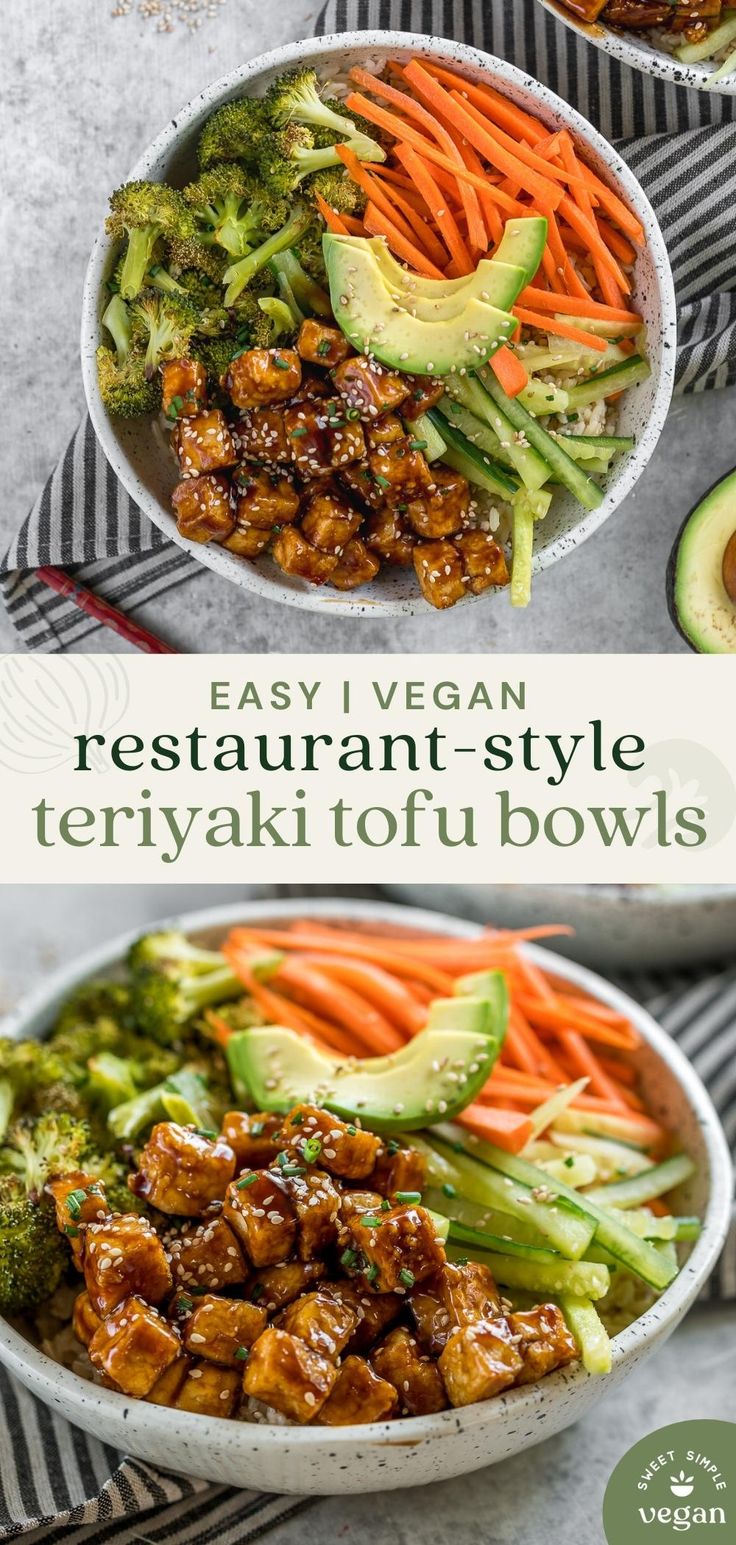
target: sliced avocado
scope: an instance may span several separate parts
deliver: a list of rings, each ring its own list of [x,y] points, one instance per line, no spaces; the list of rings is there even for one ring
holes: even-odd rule
[[[686,518],[673,548],[668,568],[667,589],[670,614],[678,630],[697,653],[736,653],[736,469],[712,487]]]
[[[427,320],[399,306],[368,243],[346,247],[341,239],[328,234],[323,239],[332,306],[339,327],[357,348],[367,351],[389,367],[417,374],[445,375],[482,364],[501,346],[515,329],[516,321],[509,313],[471,295],[455,317]]]
[[[345,238],[331,236],[329,240],[357,248],[361,245],[367,246],[378,264],[397,304],[426,320],[445,320],[458,315],[466,299],[472,296],[503,309],[508,309],[514,304],[526,281],[526,272],[520,265],[487,258],[481,259],[473,273],[454,280],[435,280],[412,274],[393,257],[384,238]],[[353,265],[346,263],[346,269]]]
[[[234,1033],[227,1044],[226,1056],[236,1092],[247,1091],[259,1110],[285,1112],[298,1102],[313,1101],[349,1120],[357,1120],[379,1132],[411,1130],[430,1124],[440,1116],[449,1120],[473,1100],[489,1076],[500,1049],[501,1036],[463,1028],[427,1028],[394,1053],[383,1057],[342,1061],[324,1054],[291,1029],[270,1025]]]
[[[524,217],[507,220],[503,237],[492,260],[520,266],[525,270],[524,285],[528,285],[533,281],[541,262],[547,239],[548,221],[543,217]]]
[[[497,1022],[496,1006],[489,998],[467,995],[460,998],[456,997],[436,999],[430,1005],[427,1022],[428,1028],[442,1030],[463,1030],[483,1035],[493,1035]]]

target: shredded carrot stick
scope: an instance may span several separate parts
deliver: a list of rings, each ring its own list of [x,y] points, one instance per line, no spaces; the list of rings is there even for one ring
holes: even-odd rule
[[[364,212],[364,228],[372,235],[384,236],[390,249],[400,258],[407,262],[413,270],[428,277],[441,279],[443,275],[441,269],[422,254],[413,243],[407,240],[398,229],[394,222],[378,209],[374,201],[369,201]]]
[[[373,938],[345,930],[335,930],[330,936],[330,951],[370,961],[402,977],[415,978],[433,989],[435,994],[448,995],[453,991],[452,975],[421,959],[408,958],[392,948],[393,939]],[[272,945],[280,949],[309,949],[310,940],[316,949],[325,948],[325,933],[318,931],[311,933],[308,925],[295,935],[287,930],[235,928],[229,935],[234,944],[252,946],[253,942]]]
[[[620,302],[621,294],[618,285],[597,254],[593,252],[593,263],[599,288],[603,296],[604,302],[614,306]],[[582,213],[592,226],[595,227],[594,200],[586,180],[580,179],[576,185],[571,188],[572,197]],[[562,130],[560,137],[560,152],[563,165],[571,172],[581,173],[582,166],[577,157],[572,138],[567,130]]]
[[[419,250],[432,261],[441,264],[446,260],[444,250],[428,223],[410,209],[404,211],[397,189],[393,193],[393,197],[389,198],[378,180],[368,172],[353,151],[346,145],[337,145],[335,149],[352,179],[365,193],[381,213],[394,223],[402,236],[411,243],[419,242]]]
[[[315,191],[315,201],[329,231],[335,234],[345,235],[349,234],[347,227],[342,217],[335,211],[331,207],[319,193]]]
[[[608,345],[606,340],[576,327],[569,323],[552,318],[517,305],[512,308],[513,315],[524,325],[534,327],[554,335],[558,335],[572,340],[598,352],[605,353]]]
[[[504,233],[504,225],[496,205],[487,191],[477,193],[480,203],[485,224],[489,238],[495,245],[500,242]],[[459,149],[466,167],[477,174],[482,176],[483,168],[480,159],[472,146],[459,136],[453,134],[452,136]],[[461,189],[469,185],[460,183]]]
[[[527,1000],[522,997],[519,1002],[533,1025],[557,1031],[573,1028],[578,1030],[588,1039],[626,1050],[631,1049],[638,1043],[633,1032],[603,1024],[567,1006],[559,1007]]]
[[[626,1102],[603,1069],[594,1053],[576,1030],[561,1031],[560,1040],[568,1053],[578,1075],[588,1076],[590,1090],[624,1111],[628,1108]]]
[[[463,158],[452,137],[443,124],[405,92],[401,92],[359,68],[350,70],[350,79],[375,95],[389,101],[407,116],[420,124],[437,142],[452,161],[462,164]],[[479,252],[486,249],[487,241],[477,193],[467,182],[459,186],[468,228],[468,238],[472,247]]]
[[[626,266],[633,266],[636,259],[636,250],[626,237],[619,232],[616,228],[600,216],[596,216],[596,224],[602,239],[616,257]]]
[[[248,965],[250,954],[231,944],[232,934],[222,947],[223,953],[249,993],[270,1023],[282,1024],[298,1033],[317,1038],[320,1043],[344,1055],[354,1055],[354,1046],[349,1036],[335,1025],[318,1017],[306,1009],[295,1005],[287,998],[262,984],[251,972]]]
[[[346,233],[350,235],[357,235],[364,238],[366,234],[363,223],[360,219],[343,213],[340,217],[345,228]]]
[[[437,80],[426,72],[417,60],[412,60],[405,68],[405,76],[412,86],[443,120],[457,128],[482,155],[507,176],[511,176],[526,192],[556,208],[561,201],[562,191],[558,184],[525,165],[514,152],[509,151],[496,135],[482,122],[481,115],[474,116],[458,91],[449,92]]]
[[[345,957],[311,952],[305,959],[319,968],[326,977],[333,978],[352,988],[382,1013],[388,1022],[404,1034],[396,1038],[398,1046],[406,1035],[411,1037],[426,1026],[427,1014],[418,1004],[407,985],[388,972],[368,962],[351,960]]]
[[[538,174],[544,179],[567,184],[572,186],[583,182],[581,174],[574,170],[569,172],[563,167],[558,167],[522,142],[510,136],[498,126],[489,127],[484,115],[471,103],[466,99],[462,104],[465,112],[486,128],[493,138],[522,164]],[[454,99],[462,98],[463,93],[455,90],[452,94]]]
[[[595,196],[599,204],[635,243],[641,245],[644,241],[644,230],[636,216],[630,211],[626,205],[601,178],[596,175],[586,163],[579,160],[578,163],[584,179],[589,189]]]
[[[512,398],[517,396],[529,382],[529,376],[521,360],[508,345],[503,345],[491,355],[489,363],[496,377],[507,396]]]
[[[487,178],[476,175],[463,166],[457,165],[426,138],[412,128],[410,124],[401,120],[361,94],[352,92],[345,100],[346,107],[364,117],[394,137],[412,145],[427,160],[483,191],[487,191],[497,204],[510,215],[522,216],[528,213],[527,207],[504,193]]]
[[[424,60],[423,64],[426,71],[449,86],[458,90],[498,125],[532,144],[537,145],[547,137],[547,131],[534,117],[519,108],[490,85],[469,82],[465,78],[430,60]]]
[[[538,310],[556,312],[603,321],[616,321],[643,324],[643,319],[638,313],[624,308],[605,305],[595,301],[589,295],[585,299],[571,296],[559,297],[533,286],[527,286],[519,297],[519,304]]]
[[[451,257],[462,272],[469,274],[474,273],[475,265],[457,224],[439,188],[428,167],[411,145],[400,142],[394,147],[396,156],[412,178],[434,219]]]
[[[554,280],[552,287],[583,298],[587,296],[588,292],[573,265],[562,240],[554,210],[548,206],[540,206],[540,212],[546,217],[548,226],[547,247],[553,258],[552,276],[545,261],[545,273]]]
[[[355,989],[354,984],[348,985],[325,973],[303,956],[296,954],[287,957],[273,979],[309,1010],[334,1020],[358,1039],[362,1049],[372,1055],[384,1055],[398,1049],[404,1039],[379,1010]]]
[[[512,1153],[519,1153],[534,1134],[531,1120],[521,1113],[488,1108],[478,1103],[469,1104],[458,1118],[459,1124],[472,1133]]]

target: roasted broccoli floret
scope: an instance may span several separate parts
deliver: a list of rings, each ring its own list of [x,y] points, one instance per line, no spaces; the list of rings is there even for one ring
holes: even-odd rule
[[[259,143],[269,127],[264,99],[243,98],[220,107],[210,118],[204,128],[199,142],[198,155],[200,166],[206,170],[217,162],[239,160],[249,167],[256,167]]]
[[[131,306],[135,323],[140,327],[146,339],[145,372],[148,379],[153,379],[162,361],[171,358],[184,357],[187,353],[190,340],[197,324],[197,311],[186,295],[163,295],[147,290]]]
[[[221,285],[225,268],[228,264],[228,256],[218,247],[207,246],[195,237],[187,240],[173,239],[167,243],[167,259],[169,268],[178,280],[185,272],[195,270],[216,284]]]
[[[303,203],[297,203],[282,228],[272,234],[258,247],[229,267],[224,276],[227,287],[223,301],[227,307],[233,306],[245,288],[259,271],[265,267],[276,254],[297,243],[313,219],[311,211]]]
[[[225,1112],[233,1101],[229,1085],[226,1081],[210,1077],[196,1065],[183,1067],[169,1078],[112,1109],[108,1117],[108,1126],[116,1141],[132,1143],[158,1121],[171,1120],[183,1125],[192,1125],[201,1130],[218,1131]]]
[[[128,960],[132,977],[133,999],[137,1022],[142,1029],[165,1044],[176,1040],[192,1019],[207,1007],[242,995],[242,985],[219,952],[203,949],[191,943],[183,934],[171,931],[146,935],[132,946]]]
[[[48,1112],[36,1117],[24,1117],[11,1128],[0,1152],[0,1167],[17,1175],[31,1200],[38,1200],[48,1179],[83,1167],[91,1152],[90,1128],[86,1122],[65,1113]]]
[[[51,1045],[30,1040],[17,1042],[2,1038],[0,1042],[0,1141],[4,1135],[13,1118],[45,1109],[63,1110],[73,1114],[78,1113],[81,1107],[78,1091],[79,1069],[69,1062]]]
[[[315,315],[327,318],[333,317],[329,294],[305,271],[296,253],[290,249],[275,255],[269,266],[276,278],[280,294],[294,312],[298,312],[300,321],[306,315]]]
[[[267,109],[273,123],[282,127],[291,122],[329,130],[342,140],[359,138],[374,144],[363,122],[347,112],[339,102],[322,99],[319,93],[317,76],[314,69],[305,65],[286,72],[273,83],[266,96]]]
[[[1,1175],[0,1180],[0,1311],[6,1314],[20,1314],[47,1300],[55,1291],[68,1264],[68,1249],[56,1226],[54,1208],[46,1201],[35,1203],[30,1200],[21,1181],[11,1175]]]
[[[112,194],[106,228],[114,238],[121,239],[127,236],[127,246],[120,271],[120,292],[124,300],[133,300],[144,287],[148,270],[155,259],[156,244],[162,237],[186,239],[194,235],[194,219],[180,192],[166,185],[141,180],[125,184]]]
[[[64,1002],[58,1012],[52,1033],[54,1039],[86,1027],[95,1029],[101,1019],[111,1021],[115,1027],[132,1029],[133,1025],[129,987],[125,983],[111,979],[93,979],[79,986]],[[91,1055],[96,1046],[92,1043],[86,1056]]]
[[[102,344],[97,351],[98,381],[103,402],[108,412],[115,416],[130,417],[155,411],[160,399],[160,386],[147,376],[145,353],[139,342],[133,342],[133,319],[128,307],[120,294],[116,293],[112,297],[102,317],[103,324],[113,337],[114,349]]]
[[[343,166],[334,144],[318,145],[312,133],[305,127],[292,123],[264,138],[259,157],[259,170],[264,186],[277,196],[287,197],[308,177],[329,168],[339,167],[343,173]],[[385,159],[384,152],[373,142],[355,138],[344,142],[363,161],[376,161]]]
[[[366,205],[366,196],[340,164],[339,166],[320,171],[306,183],[303,190],[306,198],[314,198],[318,193],[338,214],[361,215]]]
[[[196,220],[199,239],[206,245],[217,244],[233,257],[244,256],[264,235],[262,210],[259,205],[253,183],[242,167],[235,163],[223,162],[213,167],[185,189],[184,196]]]

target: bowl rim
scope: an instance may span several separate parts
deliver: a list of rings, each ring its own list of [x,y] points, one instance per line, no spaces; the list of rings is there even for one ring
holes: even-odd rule
[[[613,1339],[613,1373],[642,1352],[650,1338],[658,1339],[683,1317],[715,1264],[727,1234],[731,1216],[732,1164],[724,1133],[706,1089],[679,1047],[632,998],[592,971],[557,955],[550,960],[555,973],[630,1014],[643,1036],[685,1092],[703,1135],[710,1172],[710,1185],[701,1234],[682,1270],[651,1308]],[[287,1449],[297,1444],[315,1449],[327,1441],[332,1449],[356,1444],[413,1445],[442,1435],[445,1430],[459,1433],[530,1412],[543,1401],[588,1382],[591,1377],[578,1362],[572,1370],[561,1369],[541,1381],[468,1406],[425,1416],[339,1428],[305,1427],[220,1420],[184,1412],[192,1422],[192,1441],[205,1440],[215,1426],[219,1451],[237,1455],[243,1445],[251,1449],[267,1444]],[[462,938],[481,934],[481,927],[442,913],[380,901],[303,897],[278,900],[235,901],[163,918],[149,927],[181,927],[192,933],[255,918],[288,918],[300,915],[307,907],[326,918],[349,915],[356,920],[433,931],[441,929]],[[42,1387],[51,1385],[67,1398],[67,1413],[94,1402],[112,1415],[134,1407],[136,1434],[158,1433],[173,1418],[170,1411],[95,1385],[48,1357],[0,1317],[0,1361],[22,1380],[30,1369],[32,1390],[43,1399]],[[67,963],[21,1001],[1,1023],[3,1033],[17,1036],[30,1032],[78,982],[121,961],[140,930],[129,930]],[[550,963],[548,953],[536,945],[523,946],[537,964]]]
[[[708,84],[714,68],[709,61],[688,65],[683,64],[674,55],[647,43],[646,36],[639,42],[634,31],[613,29],[601,20],[591,25],[583,22],[565,10],[565,0],[540,0],[543,7],[555,18],[574,32],[584,41],[602,50],[621,62],[655,78],[668,81],[685,89],[694,89],[718,96],[736,96],[736,72],[712,87]]]
[[[172,148],[203,111],[229,99],[267,70],[288,68],[307,59],[321,65],[340,52],[389,53],[402,49],[445,59],[452,64],[492,70],[498,84],[534,91],[543,105],[565,122],[591,151],[629,201],[645,228],[661,310],[660,360],[653,371],[654,395],[649,415],[617,479],[617,485],[594,511],[585,511],[570,533],[563,533],[533,556],[534,573],[552,566],[598,530],[624,503],[651,459],[666,421],[674,386],[677,331],[676,301],[669,257],[654,210],[635,175],[603,136],[577,111],[551,89],[508,62],[462,42],[428,35],[376,29],[305,38],[259,55],[212,82],[180,109],[137,159],[128,178],[145,177],[156,160]],[[175,545],[242,588],[283,604],[330,615],[357,617],[440,615],[419,594],[402,600],[373,598],[359,591],[335,597],[320,586],[291,587],[254,563],[238,560],[216,543],[194,543],[180,535],[173,520],[148,490],[119,445],[100,397],[94,358],[100,334],[100,294],[112,243],[102,228],[95,239],[86,270],[82,295],[80,351],[84,392],[95,435],[114,473],[142,512]],[[495,593],[491,590],[463,600],[465,606],[486,600]]]

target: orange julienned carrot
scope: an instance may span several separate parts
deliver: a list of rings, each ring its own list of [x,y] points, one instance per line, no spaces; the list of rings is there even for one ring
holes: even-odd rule
[[[467,245],[443,194],[438,186],[427,165],[413,147],[399,141],[394,148],[394,153],[412,178],[434,219],[451,257],[462,271],[470,275],[474,272],[475,266]]]
[[[455,163],[409,124],[398,118],[361,94],[353,92],[345,100],[346,107],[364,117],[394,137],[412,145],[427,160],[492,196],[495,202],[510,215],[521,216],[529,212],[525,206],[501,191],[491,180],[473,173],[466,168]]]
[[[636,260],[636,250],[630,241],[610,223],[600,216],[596,215],[596,224],[602,239],[623,265],[629,267],[633,266]]]
[[[350,960],[342,956],[312,952],[305,958],[318,967],[325,975],[351,987],[383,1014],[388,1021],[406,1036],[412,1036],[426,1026],[427,1015],[414,998],[406,985],[390,973],[366,961]]]
[[[518,298],[519,304],[538,310],[556,312],[603,321],[615,321],[637,323],[643,323],[643,319],[638,313],[624,308],[609,306],[595,301],[590,297],[582,298],[571,296],[560,297],[530,285],[523,290]]]
[[[398,1049],[403,1043],[403,1038],[381,1012],[352,986],[338,981],[301,955],[293,954],[286,957],[273,979],[278,987],[284,988],[309,1010],[336,1021],[340,1027],[353,1034],[370,1055],[384,1055]]]
[[[352,150],[346,145],[335,146],[336,153],[343,162],[351,178],[389,221],[395,224],[401,235],[413,245],[418,239],[421,244],[418,249],[432,261],[442,263],[445,258],[444,250],[431,228],[423,218],[409,209],[405,211],[396,190],[390,199],[381,184],[364,166]]]
[[[539,155],[525,143],[513,138],[498,126],[489,126],[482,113],[470,102],[466,100],[462,103],[464,111],[485,127],[488,133],[511,155],[523,165],[535,172],[545,180],[564,183],[572,186],[583,182],[580,173],[573,170],[569,172],[563,167],[558,167]],[[450,94],[456,99],[462,97],[462,93],[456,90]]]
[[[507,396],[512,398],[518,396],[529,382],[529,376],[521,360],[508,345],[503,345],[491,355],[489,363],[496,377]]]
[[[381,211],[371,199],[364,210],[364,228],[372,235],[384,236],[390,249],[400,258],[407,262],[413,270],[428,277],[440,279],[444,277],[441,269],[421,253],[417,247],[403,236],[394,222]]]
[[[597,280],[604,302],[614,306],[620,303],[621,296],[618,285],[598,255],[593,253],[593,263]],[[590,221],[591,226],[595,226],[594,202],[597,202],[584,179],[571,188],[572,197],[584,216]],[[563,165],[571,172],[580,172],[582,168],[577,156],[572,138],[567,130],[562,130],[560,137],[560,152]]]
[[[455,73],[431,60],[424,60],[424,69],[449,86],[459,90],[497,124],[532,144],[538,144],[546,138],[548,131],[531,115],[517,107],[494,88],[485,84],[471,83]]]
[[[638,1043],[631,1032],[596,1021],[567,1007],[559,1007],[527,1000],[521,998],[521,1006],[533,1025],[557,1031],[571,1028],[578,1029],[586,1038],[622,1049],[633,1049]]]
[[[367,944],[360,935],[346,931],[337,930],[330,937],[329,951],[370,961],[402,977],[416,978],[443,996],[451,995],[454,986],[452,975],[423,960],[408,958],[391,950],[391,943],[376,938]],[[317,949],[325,949],[325,932],[310,933],[307,926],[296,935],[287,930],[234,928],[229,937],[235,946],[242,944],[252,949],[253,943],[273,945],[277,949],[309,949],[310,945]]]
[[[399,91],[359,68],[350,70],[350,80],[390,102],[406,115],[422,125],[452,160],[462,163],[462,155],[446,127],[412,97]],[[468,238],[472,247],[480,252],[488,245],[477,192],[468,183],[460,184],[460,192],[468,227]]]
[[[621,228],[636,244],[644,243],[644,230],[638,218],[630,211],[626,205],[601,178],[597,176],[585,162],[577,161],[584,179],[589,189],[595,196],[599,204],[616,222]]]
[[[549,267],[545,262],[545,273],[554,279],[553,288],[584,298],[588,293],[569,256],[561,236],[555,212],[550,206],[540,206],[540,212],[546,217],[548,226],[547,249],[552,255],[554,262],[554,273],[550,275]]]
[[[486,191],[477,193],[480,203],[489,238],[494,244],[498,244],[502,239],[505,227],[496,204]],[[461,154],[466,167],[478,175],[482,175],[483,169],[480,159],[473,147],[465,140],[454,133],[452,136]],[[462,183],[460,188],[469,186]]]
[[[606,352],[608,345],[606,340],[576,327],[570,323],[529,310],[525,307],[515,305],[512,309],[512,313],[522,324],[542,330],[549,334],[558,335],[574,341],[598,352]]]
[[[457,1119],[460,1125],[472,1133],[512,1153],[519,1153],[533,1135],[533,1125],[529,1118],[518,1112],[490,1108],[477,1103],[470,1103]]]
[[[584,1038],[575,1030],[560,1031],[560,1040],[567,1052],[578,1075],[588,1076],[590,1090],[615,1105],[624,1112],[628,1109],[627,1102],[608,1076]]]
[[[417,60],[412,60],[405,68],[406,78],[423,99],[446,121],[458,129],[482,156],[506,175],[510,176],[535,198],[542,199],[556,209],[561,200],[562,190],[558,184],[528,167],[513,153],[507,150],[496,135],[477,117],[470,112],[457,91],[449,91],[425,70]]]
[[[598,257],[601,263],[606,267],[622,292],[628,295],[631,291],[631,282],[618,263],[601,237],[595,221],[589,221],[581,212],[569,194],[564,194],[560,206],[560,212],[568,223],[586,240],[591,256]]]
[[[345,235],[350,234],[341,216],[333,210],[319,192],[315,192],[315,201],[329,231],[334,234]]]
[[[222,948],[222,952],[242,982],[247,991],[271,1023],[284,1025],[300,1034],[306,1034],[312,1038],[316,1037],[321,1044],[344,1055],[354,1055],[354,1047],[348,1036],[337,1026],[327,1022],[264,985],[249,971],[246,961],[249,957],[237,948],[231,948],[229,939]]]

